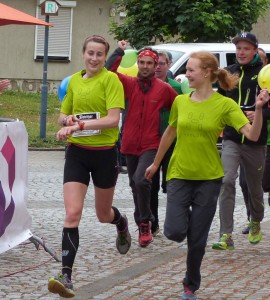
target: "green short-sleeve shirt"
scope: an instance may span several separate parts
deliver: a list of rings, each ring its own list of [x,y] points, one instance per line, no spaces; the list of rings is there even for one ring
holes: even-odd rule
[[[86,79],[82,77],[85,73],[85,69],[72,75],[69,82],[66,95],[63,100],[61,108],[61,112],[67,115],[73,114],[78,114],[92,112],[98,112],[101,118],[106,116],[109,109],[117,108],[124,109],[124,93],[122,84],[115,73],[110,72],[105,68],[96,76]],[[71,143],[94,147],[113,146],[118,139],[119,129],[115,128],[102,129],[100,134],[91,136],[69,137],[67,141]]]
[[[177,142],[169,164],[167,175],[167,180],[174,178],[190,180],[209,180],[223,177],[224,173],[219,153],[216,144],[219,136],[226,125],[233,126],[238,132],[241,127],[250,122],[236,103],[231,99],[223,96],[216,92],[208,99],[201,102],[196,102],[192,101],[189,94],[177,96],[172,106],[169,122],[169,125],[176,128],[177,132]]]

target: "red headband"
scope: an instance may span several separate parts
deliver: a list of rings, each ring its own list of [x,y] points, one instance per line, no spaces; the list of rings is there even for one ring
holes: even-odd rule
[[[138,54],[138,59],[142,58],[144,56],[149,56],[153,58],[156,64],[158,63],[159,58],[157,54],[151,50],[147,49],[142,51],[141,51],[139,55]]]

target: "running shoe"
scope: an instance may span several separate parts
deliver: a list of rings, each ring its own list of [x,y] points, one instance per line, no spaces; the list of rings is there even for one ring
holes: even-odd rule
[[[242,234],[249,234],[250,228],[250,223],[248,223],[247,226],[242,229]]]
[[[197,298],[194,293],[189,287],[189,286],[184,284],[184,290],[182,296],[182,300],[196,300]]]
[[[155,237],[159,234],[160,230],[159,226],[158,225],[154,228],[152,225],[151,232],[153,237]]]
[[[60,274],[55,277],[51,277],[48,282],[48,290],[53,293],[58,294],[62,297],[65,298],[71,298],[75,296],[75,294],[73,290],[73,285],[71,281],[67,276],[67,274],[61,275],[63,274]]]
[[[256,244],[260,242],[262,238],[262,233],[260,229],[260,223],[259,221],[255,221],[251,220],[250,225],[250,229],[248,238],[250,243],[252,244]]]
[[[152,234],[151,231],[151,222],[143,222],[139,224],[139,234],[138,241],[140,246],[143,247],[147,247],[153,240]]]
[[[234,250],[234,243],[231,234],[223,234],[220,239],[219,242],[214,243],[213,242],[212,249],[217,250]]]
[[[126,215],[123,214],[122,216],[126,221],[126,226],[125,230],[121,231],[117,229],[116,247],[120,254],[125,254],[129,251],[131,244],[131,237],[130,233],[128,229],[128,220],[126,216]]]

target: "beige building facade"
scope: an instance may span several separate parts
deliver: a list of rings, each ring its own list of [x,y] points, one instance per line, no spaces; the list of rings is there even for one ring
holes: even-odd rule
[[[258,21],[253,27],[253,28],[252,32],[257,36],[259,43],[261,43],[270,44],[270,29],[269,31],[270,25],[270,9],[269,9],[264,17],[258,20]]]
[[[90,35],[97,34],[104,36],[109,42],[113,50],[118,44],[108,32],[112,4],[107,0],[93,0],[61,1],[57,0],[61,5],[58,16],[53,16],[49,17],[49,22],[57,25],[49,29],[49,48],[48,55],[49,59],[47,67],[48,69],[47,76],[49,84],[49,92],[55,92],[60,81],[71,74],[83,68],[82,55],[82,45],[85,38]],[[8,78],[12,80],[12,89],[17,89],[25,91],[40,91],[43,75],[43,63],[42,58],[44,54],[44,44],[45,30],[43,26],[23,25],[0,26],[1,45],[0,50],[0,78]],[[26,13],[41,18],[39,5],[43,0],[2,0],[1,2]],[[61,28],[57,33],[53,32],[56,27]]]
[[[61,5],[58,16],[51,16],[49,22],[55,25],[49,29],[49,49],[48,53],[49,59],[47,67],[48,88],[50,92],[56,92],[60,81],[71,74],[83,68],[82,55],[82,43],[87,36],[94,34],[98,34],[103,36],[109,41],[112,50],[117,46],[117,42],[109,32],[110,15],[119,18],[124,15],[114,11],[110,0],[65,0],[67,1],[56,0]],[[43,63],[45,30],[43,26],[23,25],[0,26],[1,45],[0,50],[0,78],[9,78],[12,82],[12,89],[16,90],[31,91],[40,91],[43,75]],[[2,0],[1,2],[12,7],[34,16],[42,18],[39,5],[44,0]],[[260,43],[270,43],[270,9],[264,20],[260,20],[254,27],[253,31],[258,37]]]

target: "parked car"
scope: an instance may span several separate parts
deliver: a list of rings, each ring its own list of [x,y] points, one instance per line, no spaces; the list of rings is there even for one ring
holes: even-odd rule
[[[152,46],[152,48],[158,51],[169,51],[172,56],[172,64],[170,69],[175,77],[178,75],[186,73],[186,65],[191,53],[194,52],[203,50],[204,51],[208,51],[216,55],[222,68],[232,64],[236,62],[235,53],[236,49],[234,44],[230,43],[172,43],[168,44],[161,44]],[[270,44],[259,44],[259,47],[263,49],[266,53],[270,62]]]

